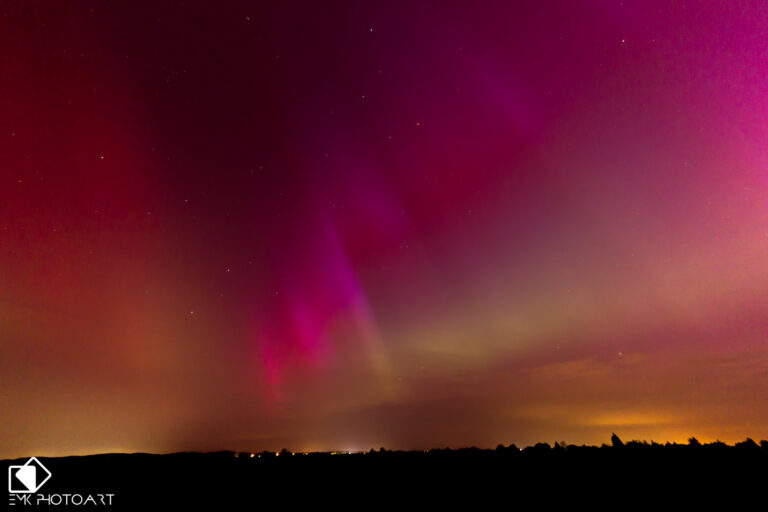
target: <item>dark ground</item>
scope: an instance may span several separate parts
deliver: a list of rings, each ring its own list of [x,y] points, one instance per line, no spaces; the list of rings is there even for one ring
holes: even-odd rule
[[[732,504],[752,501],[755,511],[768,508],[768,442],[755,443],[750,440],[733,446],[716,443],[704,445],[669,445],[630,443],[599,447],[537,445],[520,450],[513,446],[487,450],[469,449],[420,452],[370,452],[363,454],[295,453],[246,453],[108,454],[78,457],[38,458],[53,474],[38,494],[114,494],[112,507],[98,507],[124,510],[183,509],[199,504],[203,510],[286,508],[325,506],[360,509],[397,507],[434,509],[439,506],[473,503],[472,509],[509,508],[532,502],[544,508],[564,504],[607,504],[622,508],[640,503],[667,509],[667,505],[725,499]],[[10,510],[32,509],[18,502]],[[25,463],[26,459],[5,462],[4,466]]]

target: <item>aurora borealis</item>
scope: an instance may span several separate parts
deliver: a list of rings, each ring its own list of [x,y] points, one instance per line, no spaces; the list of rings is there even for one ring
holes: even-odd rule
[[[768,439],[768,7],[763,2],[625,1],[569,2],[1,2],[0,10],[0,456],[61,455],[112,451],[396,449],[548,442],[601,443],[615,431],[622,437],[662,441]]]

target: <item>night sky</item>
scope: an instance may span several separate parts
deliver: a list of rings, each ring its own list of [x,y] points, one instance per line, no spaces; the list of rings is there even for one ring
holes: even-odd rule
[[[0,16],[0,457],[79,454],[113,451],[403,449],[540,442],[603,443],[615,432],[623,438],[681,442],[694,435],[702,441],[768,438],[768,6],[763,2],[591,1],[579,2],[411,1],[397,2],[1,2]]]

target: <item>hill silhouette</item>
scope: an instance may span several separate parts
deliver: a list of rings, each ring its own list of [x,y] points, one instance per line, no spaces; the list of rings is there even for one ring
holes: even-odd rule
[[[460,499],[489,500],[503,499],[508,503],[530,498],[546,503],[567,500],[581,501],[606,497],[640,499],[672,493],[687,500],[697,496],[700,500],[717,493],[739,497],[764,491],[768,476],[768,441],[746,440],[731,446],[721,442],[701,443],[692,437],[687,444],[623,441],[614,433],[610,445],[594,446],[540,443],[522,448],[512,445],[500,445],[493,449],[434,449],[419,451],[393,451],[382,448],[359,453],[331,452],[234,452],[154,454],[108,454],[52,458],[37,457],[54,474],[41,493],[114,493],[113,509],[135,510],[155,506],[177,509],[184,506],[241,507],[278,502],[285,504],[334,505],[371,502],[397,504],[405,500],[413,504],[434,505]],[[26,459],[3,461],[7,464],[23,464]]]

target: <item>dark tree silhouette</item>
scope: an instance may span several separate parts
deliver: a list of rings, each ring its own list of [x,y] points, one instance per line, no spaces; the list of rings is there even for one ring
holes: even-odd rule
[[[747,438],[746,440],[742,442],[736,443],[736,448],[747,449],[759,449],[759,445],[752,439],[751,438]]]
[[[145,508],[148,497],[172,510],[179,509],[179,499],[186,500],[184,508],[199,507],[201,499],[217,509],[223,508],[221,500],[226,499],[235,511],[252,507],[261,490],[296,499],[298,487],[312,489],[306,495],[313,503],[327,498],[330,506],[338,499],[337,493],[328,491],[343,483],[346,489],[363,489],[378,500],[392,493],[405,495],[426,485],[434,489],[447,489],[442,497],[450,501],[462,488],[471,491],[473,498],[489,493],[508,500],[507,483],[512,482],[514,492],[545,491],[541,496],[548,500],[552,489],[572,489],[592,499],[605,490],[611,498],[635,499],[652,490],[664,481],[665,491],[676,489],[688,500],[694,493],[709,501],[714,490],[721,488],[733,496],[750,488],[756,496],[768,480],[768,441],[757,442],[749,438],[733,446],[722,442],[702,443],[692,438],[685,444],[630,441],[624,444],[614,432],[609,445],[595,446],[538,443],[521,451],[512,444],[491,449],[465,448],[408,451],[370,450],[371,456],[344,453],[318,452],[305,456],[289,452],[261,451],[256,458],[245,452],[183,453],[163,455],[141,454],[111,454],[77,457],[45,458],[41,461],[51,469],[61,489],[77,488],[85,481],[99,489],[114,490],[128,511]],[[590,492],[600,480],[609,484],[596,493]],[[16,466],[26,461],[3,461]],[[200,489],[213,493],[201,498]],[[565,493],[564,497],[572,499],[573,493]]]

